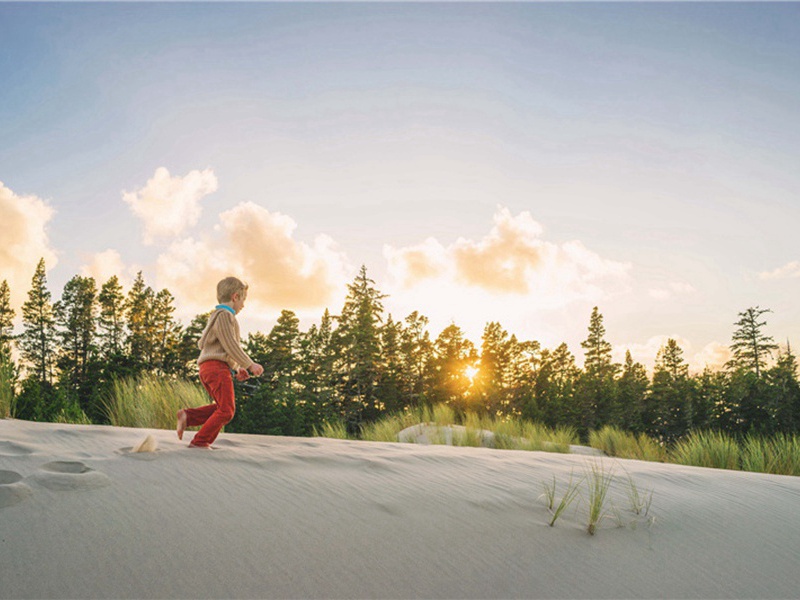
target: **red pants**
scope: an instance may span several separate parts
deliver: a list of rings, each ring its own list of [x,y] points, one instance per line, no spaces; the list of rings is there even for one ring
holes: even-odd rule
[[[199,369],[200,380],[212,398],[216,403],[201,407],[185,409],[187,421],[187,426],[203,425],[191,442],[192,446],[208,447],[215,440],[223,426],[231,421],[235,413],[234,387],[230,367],[224,361],[208,360],[200,364]]]

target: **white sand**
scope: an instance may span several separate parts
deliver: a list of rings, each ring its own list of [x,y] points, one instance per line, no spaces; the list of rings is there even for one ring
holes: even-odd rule
[[[73,426],[0,420],[0,598],[516,598],[797,598],[800,593],[800,479],[561,454],[222,434],[215,450],[189,449],[173,432],[92,426]],[[626,492],[626,471],[642,489],[653,489],[652,524],[640,517],[636,526],[619,527],[614,517],[607,518],[594,538],[585,531],[586,501],[574,504],[552,529],[541,495],[543,482],[555,475],[560,485],[598,459],[618,474],[610,496],[625,521],[633,521]],[[150,433],[157,443],[156,452],[129,452]]]

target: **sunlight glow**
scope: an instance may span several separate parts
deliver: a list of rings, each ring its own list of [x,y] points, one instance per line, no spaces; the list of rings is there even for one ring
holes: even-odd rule
[[[472,366],[468,366],[467,368],[466,366],[464,373],[466,377],[471,381],[469,382],[474,382],[474,380],[479,371],[480,370],[476,367]]]

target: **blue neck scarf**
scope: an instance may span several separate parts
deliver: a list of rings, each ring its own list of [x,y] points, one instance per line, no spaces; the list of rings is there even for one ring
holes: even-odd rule
[[[215,309],[221,309],[226,310],[235,316],[236,314],[235,310],[229,306],[222,304],[220,304],[215,307]]]

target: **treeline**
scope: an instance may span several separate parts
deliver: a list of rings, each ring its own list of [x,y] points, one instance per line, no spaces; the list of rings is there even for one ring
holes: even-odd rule
[[[671,444],[695,430],[716,430],[734,434],[800,433],[800,393],[796,358],[788,347],[782,352],[764,330],[766,309],[751,307],[739,314],[732,336],[732,361],[722,370],[690,375],[681,347],[671,338],[659,351],[652,376],[627,353],[624,365],[613,362],[600,311],[593,309],[583,344],[584,366],[580,369],[566,344],[548,350],[535,341],[522,341],[495,322],[486,324],[479,348],[453,323],[432,340],[426,318],[416,311],[399,321],[384,312],[383,296],[362,266],[337,316],[326,310],[319,323],[302,332],[296,314],[285,309],[269,334],[251,333],[243,343],[250,356],[266,368],[263,377],[238,386],[236,415],[227,431],[308,436],[325,422],[344,421],[352,434],[358,434],[363,425],[404,409],[445,403],[459,411],[481,411],[496,416],[512,415],[554,426],[571,426],[586,440],[589,432],[610,425]],[[76,276],[66,284],[59,302],[50,302],[43,260],[38,266],[22,313],[24,330],[17,340],[11,336],[12,313],[6,282],[0,288],[0,375],[0,398],[5,393],[17,419],[108,421],[103,406],[115,379],[154,373],[167,378],[196,379],[197,341],[209,314],[197,315],[186,328],[174,319],[174,299],[168,290],[153,291],[139,274],[126,295],[115,276],[98,288],[93,279]],[[25,366],[24,372],[11,362],[11,343],[16,343]]]

